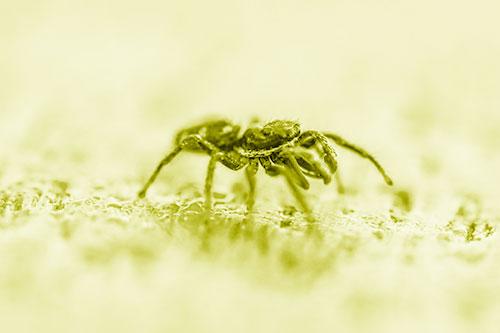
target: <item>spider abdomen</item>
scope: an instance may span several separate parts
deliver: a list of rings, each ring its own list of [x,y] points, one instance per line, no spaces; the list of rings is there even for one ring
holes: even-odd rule
[[[231,149],[239,140],[238,136],[240,131],[240,126],[234,124],[226,120],[216,120],[203,123],[203,124],[185,129],[178,132],[175,139],[175,143],[178,145],[187,137],[191,135],[198,135],[205,140],[220,149]],[[203,148],[196,144],[187,144],[186,149],[193,152],[202,152]]]

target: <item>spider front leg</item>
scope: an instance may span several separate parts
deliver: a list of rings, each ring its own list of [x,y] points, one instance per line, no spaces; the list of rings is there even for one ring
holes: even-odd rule
[[[362,157],[367,159],[371,161],[383,177],[387,185],[393,185],[392,179],[387,175],[385,171],[376,159],[370,154],[362,148],[355,145],[346,141],[346,140],[339,136],[331,133],[325,133],[321,134],[328,138],[332,140],[337,144],[345,148],[349,149],[353,151]]]
[[[329,142],[327,138],[323,133],[316,131],[311,130],[303,133],[300,138],[300,142],[301,146],[308,148],[316,144],[319,144],[321,148],[324,155],[323,158],[325,162],[328,166],[330,170],[331,174],[333,174],[336,172],[338,163],[337,162],[337,154],[333,146]]]
[[[331,175],[328,168],[324,166],[321,160],[314,153],[303,147],[294,147],[288,149],[293,155],[295,159],[298,163],[302,169],[303,174],[310,177],[322,179],[325,185],[329,184],[331,180]]]
[[[337,171],[335,174],[335,178],[337,185],[337,192],[340,194],[344,194],[345,192],[345,187],[342,180],[338,170]]]
[[[302,170],[301,169],[292,149],[291,148],[287,148],[280,153],[274,156],[271,156],[271,161],[274,163],[280,164],[284,166],[295,181],[297,185],[306,190],[310,188],[310,185]]]
[[[266,174],[272,176],[276,176],[283,175],[292,193],[306,215],[307,215],[310,222],[313,222],[312,214],[308,204],[305,198],[295,183],[294,178],[290,170],[285,167],[273,165],[271,161],[268,157],[263,158],[259,158],[260,163],[265,170]]]
[[[303,147],[295,147],[291,149],[293,149],[295,157],[300,165],[303,169],[304,174],[309,177],[322,179],[324,184],[327,185],[331,182],[331,175],[328,170],[324,165],[321,160],[319,160],[316,154],[307,149]],[[334,176],[337,184],[337,192],[341,194],[346,192],[339,174],[339,170],[337,169]],[[322,153],[317,146],[318,150],[318,154],[322,154]]]

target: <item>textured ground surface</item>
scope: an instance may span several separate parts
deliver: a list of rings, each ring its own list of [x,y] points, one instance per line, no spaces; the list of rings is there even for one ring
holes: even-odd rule
[[[496,3],[482,0],[468,6],[445,0],[408,3],[397,1],[304,2],[266,1],[157,2],[83,3],[52,0],[43,2],[19,1],[0,5],[0,320],[1,332],[325,332],[340,331],[363,332],[497,332],[500,299],[499,176],[500,118],[498,97],[500,45]],[[211,114],[223,115],[246,126],[252,118],[300,120],[305,128],[334,131],[373,152],[394,179],[395,187],[387,187],[370,163],[339,148],[340,171],[348,192],[339,196],[334,186],[314,182],[307,194],[318,223],[312,233],[283,181],[258,172],[256,217],[250,222],[243,215],[246,190],[244,174],[217,168],[215,183],[215,211],[207,214],[202,208],[202,191],[208,157],[182,154],[163,171],[143,201],[135,195],[161,158],[171,148],[174,131]]]

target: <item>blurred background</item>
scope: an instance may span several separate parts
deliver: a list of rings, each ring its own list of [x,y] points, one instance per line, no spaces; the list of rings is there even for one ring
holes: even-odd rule
[[[227,117],[245,126],[254,116],[262,120],[289,119],[302,121],[304,127],[335,132],[373,152],[393,177],[398,187],[414,194],[422,209],[449,196],[474,195],[494,210],[499,198],[498,192],[500,101],[500,26],[498,1],[459,2],[450,0],[396,1],[329,1],[323,0],[301,1],[266,0],[236,1],[223,0],[205,1],[66,1],[59,0],[37,1],[3,1],[0,6],[0,184],[4,186],[33,177],[58,177],[79,186],[129,181],[135,187],[129,191],[132,196],[160,159],[172,146],[172,138],[177,130],[213,115]],[[342,155],[341,165],[345,182],[357,186],[380,184],[381,178],[365,163],[348,153]],[[205,164],[197,157],[185,157],[174,168]],[[181,180],[204,180],[203,171],[180,174]]]
[[[500,6],[498,1],[404,0],[230,0],[136,1],[18,0],[0,2],[0,325],[7,332],[136,332],[140,331],[289,332],[373,331],[390,332],[497,332],[500,303],[500,254],[498,226],[500,219],[500,97]],[[298,231],[293,199],[282,179],[271,179],[262,172],[258,175],[256,224],[240,225],[232,199],[247,192],[243,174],[218,167],[213,189],[222,203],[208,224],[200,202],[208,157],[183,153],[161,174],[145,200],[135,200],[136,194],[162,157],[172,148],[175,131],[214,116],[225,117],[246,127],[253,118],[299,120],[304,128],[335,132],[373,153],[396,182],[392,190],[368,162],[339,148],[340,172],[348,193],[339,197],[334,188],[315,181],[306,195],[326,230],[321,237]]]

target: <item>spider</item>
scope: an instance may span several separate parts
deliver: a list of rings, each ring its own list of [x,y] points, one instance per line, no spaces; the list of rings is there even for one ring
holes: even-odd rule
[[[253,211],[256,182],[256,174],[260,164],[269,176],[284,176],[292,193],[304,212],[310,216],[311,211],[300,189],[307,190],[310,185],[307,177],[311,178],[322,179],[325,185],[330,183],[332,175],[336,174],[337,166],[337,154],[329,140],[356,153],[372,162],[389,186],[394,183],[374,157],[363,149],[345,140],[338,135],[311,130],[302,131],[298,122],[283,120],[275,120],[262,125],[253,124],[240,136],[241,127],[226,120],[212,120],[179,131],[175,138],[175,149],[163,158],[142,189],[137,193],[141,199],[146,195],[146,191],[155,180],[161,169],[168,164],[182,151],[208,154],[210,158],[204,188],[205,206],[208,211],[212,206],[211,193],[215,168],[217,161],[232,170],[239,170],[245,167],[245,171],[249,186],[249,192],[247,200],[247,211]]]

